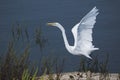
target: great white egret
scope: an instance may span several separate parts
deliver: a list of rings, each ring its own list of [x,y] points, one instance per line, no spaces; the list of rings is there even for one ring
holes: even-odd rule
[[[68,51],[69,52],[74,55],[83,55],[91,59],[93,58],[90,57],[90,53],[95,50],[99,50],[99,48],[95,48],[93,44],[92,43],[93,39],[92,38],[92,30],[94,26],[94,25],[96,22],[96,17],[99,13],[97,8],[95,6],[88,14],[84,16],[80,22],[73,27],[71,31],[72,31],[74,38],[74,45],[72,46],[69,45],[66,35],[65,30],[62,25],[57,22],[49,23],[46,24],[50,26],[55,26],[59,28],[61,30],[65,45],[65,46]]]

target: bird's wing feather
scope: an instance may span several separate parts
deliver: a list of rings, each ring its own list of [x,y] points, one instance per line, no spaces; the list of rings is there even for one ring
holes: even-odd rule
[[[99,13],[98,14],[98,10],[95,6],[88,14],[83,17],[81,21],[72,28],[72,32],[74,37],[75,42],[74,45],[74,50],[77,51],[88,51],[85,49],[90,49],[91,47],[94,48],[93,44],[92,46],[92,40],[93,42],[92,37],[92,30],[96,21],[96,17]]]

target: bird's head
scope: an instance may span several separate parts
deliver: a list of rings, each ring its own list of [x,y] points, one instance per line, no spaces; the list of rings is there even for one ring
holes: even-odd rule
[[[64,31],[64,29],[62,25],[60,23],[56,22],[51,22],[53,23],[47,23],[48,26],[54,26],[58,28],[63,31]]]
[[[49,26],[54,26],[58,27],[60,24],[57,22],[51,22],[46,24]]]

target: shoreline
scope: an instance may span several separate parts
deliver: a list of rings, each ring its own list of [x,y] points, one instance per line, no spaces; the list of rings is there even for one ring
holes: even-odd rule
[[[120,74],[118,73],[107,73],[109,74],[105,73],[106,74],[100,73],[92,73],[89,71],[87,72],[67,72],[69,73],[65,72],[67,73],[53,74],[43,75],[39,77],[36,78],[36,80],[52,80],[50,79],[54,80],[58,80],[56,79],[59,78],[59,80],[120,80]]]

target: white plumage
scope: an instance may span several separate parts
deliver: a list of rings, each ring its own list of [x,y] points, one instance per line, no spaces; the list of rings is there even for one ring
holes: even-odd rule
[[[65,32],[65,30],[62,25],[56,22],[52,23],[48,23],[48,25],[53,26],[55,26],[59,28],[62,32],[63,37],[66,49],[72,54],[75,55],[83,55],[91,59],[93,59],[89,56],[92,51],[97,50],[100,48],[95,48],[93,44],[92,43],[93,39],[92,38],[92,30],[94,26],[94,25],[96,22],[96,17],[99,13],[97,8],[95,6],[88,14],[84,16],[80,22],[73,27],[71,31],[72,31],[74,38],[74,45],[72,46],[69,45]]]

